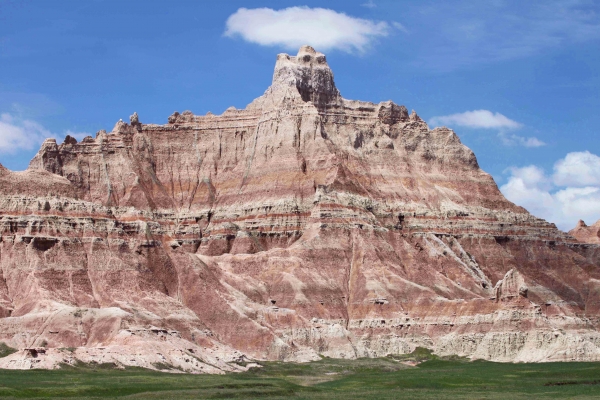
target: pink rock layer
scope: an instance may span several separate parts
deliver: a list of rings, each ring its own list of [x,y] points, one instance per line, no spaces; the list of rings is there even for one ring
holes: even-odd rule
[[[421,345],[439,353],[501,361],[600,360],[600,245],[584,244],[505,199],[490,175],[480,169],[475,156],[449,128],[430,129],[415,113],[390,101],[377,104],[341,98],[324,55],[305,45],[296,56],[278,55],[272,86],[243,110],[228,109],[221,116],[174,113],[165,125],[143,124],[135,113],[130,124],[119,121],[110,133],[102,131],[79,142],[68,136],[61,145],[48,138],[25,172],[0,171],[0,268],[0,341],[23,350],[0,360],[0,368],[54,367],[74,359],[158,368],[166,365],[192,372],[238,371],[251,359],[302,361],[318,359],[320,355],[345,358],[372,357],[409,352]]]

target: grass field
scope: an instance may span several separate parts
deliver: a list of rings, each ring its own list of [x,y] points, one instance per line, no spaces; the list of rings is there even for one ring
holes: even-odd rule
[[[298,364],[270,362],[244,373],[219,376],[207,375],[170,374],[140,369],[117,370],[103,366],[94,367],[86,365],[65,368],[61,370],[0,371],[0,398],[72,398],[185,399],[251,398],[348,399],[477,399],[520,399],[557,398],[600,399],[600,363],[570,363],[508,364],[479,361],[470,362],[462,359],[439,359],[421,348],[411,355],[392,358],[345,360],[323,359],[314,363]],[[408,360],[425,361],[413,368],[400,362]]]

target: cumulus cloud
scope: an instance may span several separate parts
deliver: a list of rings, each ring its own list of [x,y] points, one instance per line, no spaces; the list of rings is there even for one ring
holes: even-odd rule
[[[0,114],[0,153],[13,154],[23,150],[31,150],[35,149],[47,138],[53,138],[58,139],[59,135],[54,134],[37,122],[19,117],[8,113]],[[61,137],[69,134],[79,140],[88,135],[87,133],[79,133],[68,131]]]
[[[301,46],[307,44],[323,51],[337,49],[347,52],[364,52],[377,38],[388,36],[392,30],[392,26],[386,22],[357,18],[328,9],[320,8],[311,8],[305,7],[291,7],[279,10],[267,8],[258,8],[254,9],[240,8],[227,19],[225,35],[229,37],[240,37],[249,42],[265,46],[281,46],[288,49],[296,50]]]
[[[549,191],[552,187],[552,181],[546,175],[543,169],[533,165],[522,167],[523,168],[511,167],[506,170],[511,172],[511,178],[516,178],[523,183],[524,187],[531,188],[538,188],[544,191]]]
[[[557,162],[555,166],[554,181],[557,185],[574,186],[580,187],[590,185],[600,186],[600,157],[587,151],[583,152],[577,152],[569,153],[564,159]]]
[[[517,129],[523,125],[497,112],[492,112],[488,110],[476,110],[443,116],[437,116],[430,119],[429,123],[434,126],[445,125],[452,125],[463,126],[473,128],[482,128],[486,129],[497,128]]]
[[[500,189],[505,196],[513,202],[524,207],[533,214],[554,223],[561,229],[567,231],[573,228],[580,218],[592,223],[600,218],[600,157],[587,151],[569,153],[562,159],[555,163],[552,175],[548,175],[543,169],[533,165],[520,168],[508,168],[510,176],[506,184],[502,185]]]

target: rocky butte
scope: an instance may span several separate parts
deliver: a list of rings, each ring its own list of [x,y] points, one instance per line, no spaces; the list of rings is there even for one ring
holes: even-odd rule
[[[600,219],[594,225],[588,226],[583,220],[579,220],[577,226],[568,233],[578,240],[585,243],[589,243],[600,244]]]
[[[79,142],[68,135],[62,144],[47,138],[25,172],[0,171],[0,340],[20,351],[0,359],[1,368],[54,368],[61,363],[94,362],[155,368],[169,366],[193,372],[218,373],[243,370],[250,360],[308,361],[324,356],[346,358],[375,357],[408,352],[421,345],[443,356],[452,354],[496,361],[535,361],[600,360],[600,245],[581,242],[504,198],[491,176],[480,169],[476,157],[449,128],[430,129],[416,113],[390,101],[376,104],[342,98],[324,55],[305,45],[296,56],[278,55],[271,87],[243,110],[231,108],[220,115],[172,114],[166,125],[144,124],[135,113],[130,123],[118,122],[111,132],[102,131]]]

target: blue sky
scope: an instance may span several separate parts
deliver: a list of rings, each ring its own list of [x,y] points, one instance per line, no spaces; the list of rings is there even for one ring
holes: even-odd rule
[[[307,43],[326,53],[343,97],[377,102],[390,99],[415,111],[432,126],[446,125],[454,129],[464,143],[474,150],[483,169],[492,174],[507,197],[567,230],[583,217],[589,224],[600,217],[600,2],[579,0],[527,2],[511,1],[309,1],[83,1],[0,1],[0,163],[13,170],[24,170],[45,136],[63,138],[68,133],[81,137],[103,129],[110,130],[116,122],[137,111],[142,122],[165,123],[173,110],[220,113],[231,105],[242,108],[269,86],[277,52],[295,53],[299,43]]]

